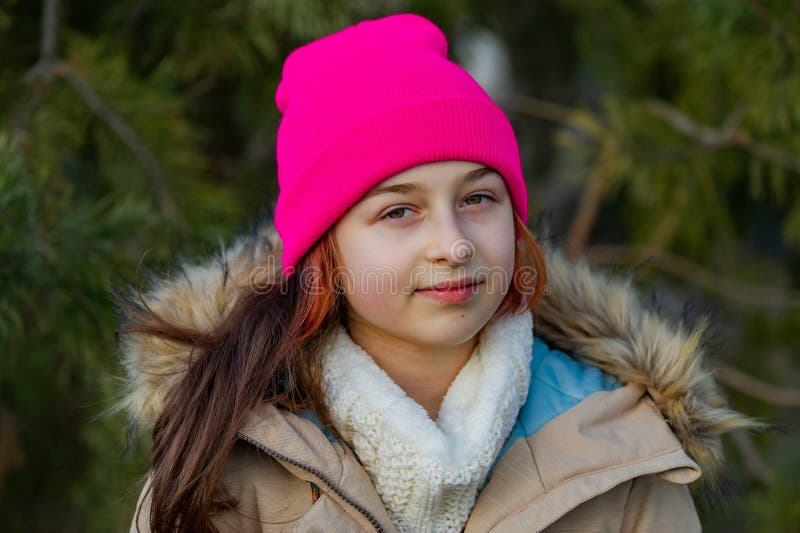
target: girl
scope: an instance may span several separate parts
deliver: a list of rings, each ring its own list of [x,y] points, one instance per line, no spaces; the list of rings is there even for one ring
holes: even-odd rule
[[[153,429],[152,463],[133,518],[132,531],[697,531],[700,526],[687,484],[713,473],[720,459],[720,433],[750,422],[725,406],[711,377],[701,369],[703,323],[688,334],[642,308],[629,281],[612,279],[564,259],[557,250],[541,249],[527,228],[527,197],[515,135],[505,115],[463,69],[447,59],[447,42],[441,30],[422,16],[402,14],[359,23],[299,48],[287,57],[275,100],[283,114],[277,141],[279,193],[274,215],[210,264],[183,267],[179,277],[158,281],[147,297],[119,296],[126,319],[120,330],[131,388],[124,403],[141,427]]]

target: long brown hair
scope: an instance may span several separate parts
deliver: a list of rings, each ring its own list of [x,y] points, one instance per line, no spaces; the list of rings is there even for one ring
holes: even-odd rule
[[[210,518],[217,512],[236,508],[237,502],[218,491],[218,481],[248,410],[263,401],[295,413],[312,408],[325,425],[332,426],[322,399],[321,355],[325,339],[340,321],[346,320],[343,299],[334,279],[339,256],[331,228],[300,261],[296,272],[287,278],[280,273],[257,288],[243,287],[229,315],[209,334],[171,324],[148,308],[144,299],[141,306],[125,305],[129,320],[118,329],[118,333],[151,335],[190,346],[194,355],[185,375],[169,392],[153,427],[152,467],[150,471],[150,527],[152,531],[216,531]],[[522,308],[532,310],[542,293],[546,280],[545,261],[536,239],[514,212],[514,226],[520,237],[516,244],[515,262],[510,289],[497,311],[500,316]],[[139,522],[140,507],[136,512],[135,524]],[[307,290],[311,283],[317,290]]]

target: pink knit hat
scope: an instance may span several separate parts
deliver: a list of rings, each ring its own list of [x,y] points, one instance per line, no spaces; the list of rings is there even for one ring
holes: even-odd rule
[[[364,21],[295,49],[285,61],[275,100],[283,115],[277,134],[277,160],[279,189],[274,222],[283,244],[282,266],[287,277],[293,273],[297,263],[316,241],[373,186],[407,169],[425,163],[448,160],[465,160],[490,166],[505,178],[514,208],[524,223],[527,219],[527,196],[516,138],[507,117],[482,88],[463,68],[447,59],[448,45],[445,35],[433,22],[417,14],[400,14]]]

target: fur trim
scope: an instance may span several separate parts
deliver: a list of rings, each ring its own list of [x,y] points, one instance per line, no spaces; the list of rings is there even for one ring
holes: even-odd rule
[[[721,434],[732,429],[759,426],[756,422],[728,408],[711,374],[703,367],[708,321],[705,317],[687,331],[683,323],[674,327],[656,313],[643,307],[630,277],[615,277],[590,269],[583,258],[576,262],[569,261],[560,251],[543,244],[549,290],[534,310],[534,331],[550,344],[615,376],[622,382],[636,382],[644,385],[690,457],[712,478],[722,458]],[[242,287],[280,272],[281,244],[268,215],[246,235],[239,236],[229,248],[224,248],[210,261],[200,264],[180,263],[178,275],[159,278],[151,276],[150,287],[143,297],[151,309],[172,323],[204,332],[212,330],[230,312]],[[120,348],[127,375],[127,389],[124,396],[112,409],[127,411],[133,424],[142,429],[151,428],[171,387],[182,377],[192,357],[190,346],[180,343],[132,333],[121,336]],[[127,293],[116,291],[122,321],[143,310],[135,290],[129,286]]]
[[[722,459],[721,434],[734,429],[759,427],[759,423],[729,408],[712,375],[704,366],[709,318],[704,316],[686,332],[686,324],[670,325],[667,320],[643,306],[632,283],[632,274],[622,277],[615,277],[590,269],[584,257],[574,262],[567,259],[560,250],[547,248],[543,250],[546,255],[548,292],[535,307],[535,332],[550,344],[617,377],[623,383],[635,382],[644,386],[682,444],[685,451],[701,468],[707,480],[713,482]]]
[[[115,295],[122,323],[128,322],[144,311],[144,304],[159,316],[175,326],[189,328],[203,333],[212,331],[231,311],[242,288],[261,283],[280,272],[280,237],[268,219],[252,227],[249,233],[239,235],[230,247],[221,249],[211,260],[198,264],[180,261],[177,267],[178,274],[161,278],[150,273],[145,284],[148,288],[141,299],[135,287],[129,285],[125,291],[115,290]],[[151,429],[164,404],[167,393],[183,376],[192,358],[191,347],[183,343],[135,333],[120,336],[119,344],[126,373],[126,391],[123,398],[112,407],[113,412],[126,411],[135,429]]]

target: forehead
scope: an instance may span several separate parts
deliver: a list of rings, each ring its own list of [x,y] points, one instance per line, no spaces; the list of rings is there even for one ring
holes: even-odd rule
[[[476,163],[456,161],[446,161],[419,165],[395,175],[373,187],[362,197],[362,201],[378,195],[390,193],[406,193],[414,191],[427,191],[432,184],[457,187],[481,180],[488,180],[493,176],[498,180],[500,175],[490,167]]]
[[[453,178],[469,172],[481,169],[488,168],[488,165],[475,162],[454,160],[449,160],[420,164],[407,169],[385,180],[384,183],[425,178]]]

